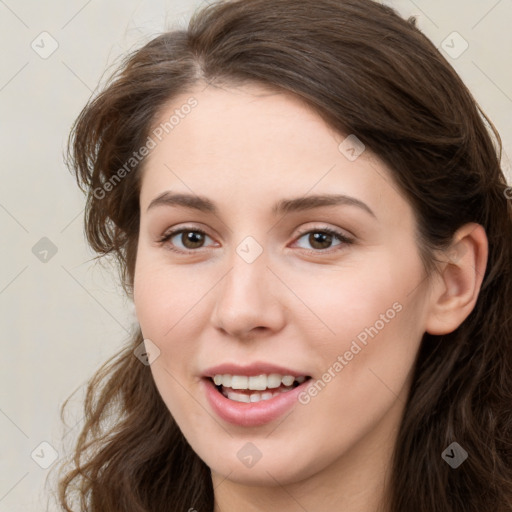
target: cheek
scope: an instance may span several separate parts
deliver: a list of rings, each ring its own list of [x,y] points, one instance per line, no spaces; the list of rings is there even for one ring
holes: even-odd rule
[[[380,331],[391,323],[396,323],[397,309],[402,309],[412,286],[413,277],[419,270],[414,263],[409,265],[405,262],[399,266],[381,253],[379,257],[369,258],[367,262],[338,269],[320,279],[313,279],[309,277],[300,278],[297,282],[297,295],[305,297],[305,301],[317,315],[308,315],[311,325],[323,326],[325,347],[330,346],[334,351],[348,350],[352,340],[358,337],[363,343],[368,334],[367,330],[374,326]]]
[[[187,324],[194,315],[194,305],[198,304],[209,288],[202,278],[200,283],[196,273],[189,271],[184,267],[162,263],[157,257],[153,262],[142,253],[141,258],[137,260],[134,278],[134,300],[137,316],[142,332],[145,337],[163,340],[171,337],[182,325]]]
[[[189,380],[194,371],[192,364],[197,348],[195,340],[199,340],[199,326],[194,321],[194,307],[208,288],[195,283],[184,267],[166,265],[156,259],[152,260],[144,253],[137,260],[134,278],[134,302],[143,337],[155,343],[160,349],[159,357],[152,363],[150,369],[157,388],[164,402],[178,424],[185,425],[199,417],[205,412],[197,407],[187,391],[191,384]]]
[[[321,373],[318,389],[326,398],[325,403],[338,400],[341,392],[344,396],[343,401],[347,401],[348,410],[356,411],[372,404],[376,410],[402,388],[413,363],[424,331],[422,322],[423,302],[413,292],[422,275],[422,267],[418,260],[401,261],[390,256],[388,261],[381,253],[379,261],[360,269],[343,270],[338,280],[332,279],[328,289],[323,295],[317,290],[310,297],[315,311],[319,311],[322,322],[330,329],[323,337],[317,335],[314,349],[318,367]],[[304,403],[310,398],[304,396]]]

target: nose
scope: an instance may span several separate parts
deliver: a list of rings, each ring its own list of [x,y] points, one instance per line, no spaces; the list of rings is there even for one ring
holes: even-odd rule
[[[215,305],[212,312],[212,322],[214,326],[225,334],[237,339],[243,340],[252,339],[257,336],[265,336],[279,331],[284,326],[286,306],[282,303],[285,298],[284,287],[275,274],[268,266],[264,251],[252,264],[246,261],[235,252],[231,261],[231,268],[215,289],[217,294]]]

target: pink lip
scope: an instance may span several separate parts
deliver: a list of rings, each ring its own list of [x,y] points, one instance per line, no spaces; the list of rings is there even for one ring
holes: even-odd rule
[[[217,390],[216,386],[210,378],[202,378],[201,383],[204,388],[207,398],[212,409],[219,417],[227,422],[244,427],[254,427],[263,425],[272,421],[281,416],[298,403],[298,396],[310,382],[310,378],[295,388],[289,391],[281,393],[269,400],[263,400],[258,402],[250,403],[238,402],[230,400]],[[240,375],[238,368],[236,374]],[[277,371],[274,373],[281,373],[281,371]],[[231,373],[229,370],[224,373]],[[267,371],[259,373],[267,373]]]
[[[242,366],[232,363],[226,363],[211,367],[205,370],[202,375],[204,377],[209,377],[213,378],[214,375],[220,374],[224,374],[248,376],[256,376],[262,374],[279,374],[283,376],[290,375],[295,377],[304,376],[308,376],[308,374],[304,373],[280,366],[269,363],[261,362],[257,362],[246,366]]]

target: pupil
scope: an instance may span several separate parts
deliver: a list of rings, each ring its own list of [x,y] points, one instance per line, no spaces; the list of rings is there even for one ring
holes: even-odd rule
[[[332,239],[332,235],[325,233],[313,233],[312,235],[313,239],[309,241],[313,247],[320,248],[327,248],[325,247],[316,247],[315,243],[316,244],[320,243],[321,246],[322,244],[321,238],[325,239],[323,240],[324,244],[327,243],[327,246],[331,243]]]
[[[202,242],[202,234],[201,234],[197,232],[187,231],[189,232],[184,232],[183,235],[185,235],[185,239],[189,244],[190,242],[193,246],[200,245]],[[199,240],[194,240],[194,239],[198,239]]]

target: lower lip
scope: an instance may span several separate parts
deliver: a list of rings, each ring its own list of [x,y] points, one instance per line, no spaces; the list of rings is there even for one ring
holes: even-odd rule
[[[202,381],[209,403],[216,414],[222,419],[230,423],[241,426],[246,427],[260,426],[268,423],[278,418],[284,414],[298,402],[298,396],[309,382],[309,379],[290,391],[284,392],[268,400],[262,400],[252,403],[239,402],[228,399],[219,391],[210,379],[204,378]]]

